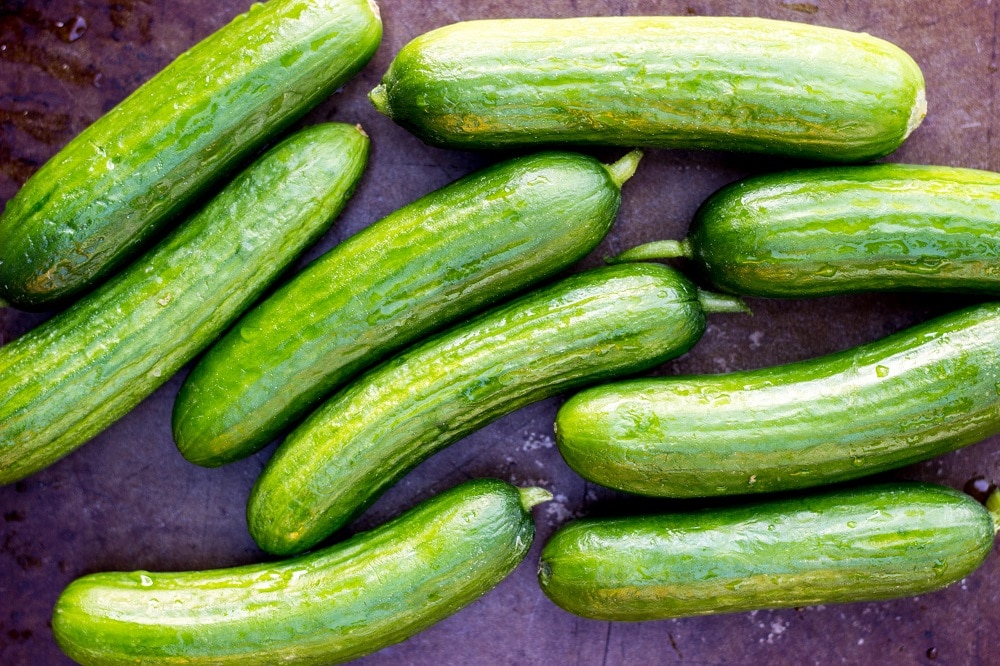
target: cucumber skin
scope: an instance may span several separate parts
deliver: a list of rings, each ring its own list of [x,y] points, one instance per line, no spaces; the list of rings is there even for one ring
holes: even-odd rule
[[[300,131],[269,151],[156,248],[70,308],[0,349],[0,444],[0,484],[10,484],[46,466],[75,449],[136,406],[221,333],[298,254],[325,232],[351,195],[364,170],[368,154],[368,138],[355,126],[329,123]]]
[[[595,483],[635,494],[681,498],[788,490],[852,479],[921,461],[979,441],[1000,432],[1000,304],[989,303],[946,315],[878,341],[831,355],[782,366],[719,375],[661,378],[614,383],[585,390],[566,401],[556,417],[556,441],[563,458],[578,474]]]
[[[285,439],[252,488],[247,511],[249,532],[263,549],[282,556],[309,548],[345,524],[423,459],[505,414],[579,384],[647,369],[686,352],[704,332],[705,318],[694,287],[678,273],[661,266],[633,264],[628,271],[622,265],[581,273],[487,312],[470,321],[427,340],[371,370],[334,395]]]
[[[722,149],[770,153],[841,162],[869,160],[892,152],[918,124],[925,114],[924,81],[918,65],[897,46],[864,34],[788,22],[749,18],[711,17],[608,17],[592,18],[471,21],[443,27],[416,38],[401,50],[370,97],[377,109],[431,145],[462,149],[497,148],[544,143]]]
[[[605,620],[633,621],[834,603],[880,600],[927,593],[964,578],[978,567],[992,550],[995,529],[990,514],[971,498],[948,488],[914,483],[868,487],[738,507],[660,516],[570,522],[555,534],[545,546],[540,557],[539,582],[546,595],[561,608],[583,617]]]
[[[716,288],[739,294],[772,297],[824,296],[851,292],[914,289],[1000,294],[1000,174],[961,168],[886,164],[882,165],[801,170],[755,177],[723,188],[704,203],[696,215],[689,240],[693,256]]]
[[[212,347],[187,378],[174,405],[173,435],[184,458],[201,465],[215,466],[243,458],[267,444],[358,371],[446,323],[565,268],[587,255],[611,229],[622,195],[603,164],[590,157],[569,153],[546,153],[505,161],[464,178],[400,209],[327,253],[241,320],[232,331]]]
[[[350,660],[399,642],[447,617],[492,589],[517,567],[529,551],[535,528],[516,488],[497,480],[474,480],[440,494],[390,522],[321,551],[294,559],[212,571],[173,573],[97,573],[76,580],[62,593],[55,607],[52,627],[58,644],[73,659],[84,665],[145,664],[329,664]]]
[[[0,298],[21,309],[39,309],[64,304],[106,277],[130,259],[204,191],[353,76],[371,58],[381,39],[381,23],[368,0],[271,0],[250,10],[187,51],[76,137],[42,167],[8,203],[0,221]]]

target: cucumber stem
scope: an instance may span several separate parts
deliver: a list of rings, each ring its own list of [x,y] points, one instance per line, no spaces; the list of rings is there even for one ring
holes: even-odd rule
[[[752,314],[752,312],[742,299],[737,297],[704,290],[698,288],[698,300],[703,310],[707,313],[739,313]]]
[[[693,250],[689,239],[684,239],[680,241],[672,240],[655,241],[634,247],[606,260],[610,264],[683,257],[689,259],[693,258]]]
[[[642,151],[638,150],[633,150],[617,161],[609,165],[604,165],[611,177],[612,181],[616,184],[619,189],[633,176],[643,155]]]
[[[985,506],[993,521],[995,533],[1000,532],[1000,489],[994,489],[985,502]]]
[[[385,84],[381,83],[371,91],[368,96],[375,109],[384,115],[391,117],[388,107],[388,103],[387,92]]]
[[[521,505],[525,511],[530,511],[533,506],[552,500],[553,496],[548,490],[538,487],[528,487],[526,488],[518,488]]]

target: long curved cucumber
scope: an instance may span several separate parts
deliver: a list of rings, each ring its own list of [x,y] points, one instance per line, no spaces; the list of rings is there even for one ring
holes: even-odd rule
[[[618,260],[683,256],[693,259],[715,286],[728,292],[767,297],[806,297],[854,292],[912,289],[1000,294],[1000,174],[963,168],[888,164],[792,171],[750,178],[727,186],[710,197],[697,212],[688,238],[678,243],[667,241],[640,246],[619,255]]]
[[[1000,432],[1000,303],[989,303],[946,315],[877,341],[831,355],[782,366],[718,375],[660,378],[610,384],[585,390],[564,403],[556,418],[558,448],[569,465],[583,477],[606,486],[642,495],[688,497],[765,492],[792,489],[851,479],[920,461],[975,442]]]
[[[535,534],[529,508],[552,497],[540,488],[519,489],[497,480],[475,480],[446,491],[384,525],[326,549],[299,558],[220,570],[173,573],[134,572],[90,574],[71,583],[56,602],[52,626],[58,645],[79,664],[99,666],[126,664],[331,664],[350,660],[399,642],[449,616],[495,587],[525,558]]]
[[[200,465],[215,466],[245,457],[267,444],[360,370],[444,324],[571,265],[591,251],[611,228],[621,201],[620,185],[634,172],[640,153],[634,152],[609,167],[588,156],[571,153],[544,153],[510,160],[465,177],[398,210],[327,253],[246,316],[202,358],[182,387],[174,407],[173,436],[183,456]]]
[[[32,309],[64,303],[108,276],[130,259],[202,192],[353,76],[373,55],[381,39],[381,21],[374,0],[272,0],[255,6],[183,54],[70,142],[34,174],[8,204],[0,220],[0,298],[18,307]]]
[[[922,594],[944,587],[974,572],[993,547],[997,506],[988,510],[966,495],[944,487],[913,483],[875,486],[724,509],[610,520],[581,520],[570,523],[557,532],[544,547],[539,565],[539,582],[546,595],[563,609],[588,618],[632,621],[822,604],[878,600]]]
[[[129,411],[218,336],[297,255],[328,228],[353,191],[366,165],[369,141],[358,126],[327,124],[304,129],[273,148],[234,180],[206,206],[148,254],[64,312],[0,349],[0,474],[0,484],[11,483],[38,470],[72,451]]]
[[[430,144],[456,148],[494,148],[545,143],[701,148],[764,152],[840,162],[868,160],[892,152],[923,119],[926,109],[923,74],[910,56],[891,43],[864,34],[804,24],[753,18],[713,17],[606,17],[596,18],[494,20],[463,22],[439,28],[414,39],[399,52],[370,98],[377,109]]]
[[[685,352],[699,339],[705,328],[705,310],[743,308],[741,302],[704,297],[704,306],[697,289],[679,274],[662,266],[635,265],[604,268],[576,275],[487,312],[466,323],[420,343],[361,376],[327,401],[286,439],[252,488],[248,508],[249,532],[263,549],[283,555],[311,547],[355,516],[416,464],[453,442],[509,412],[582,383],[647,369]]]

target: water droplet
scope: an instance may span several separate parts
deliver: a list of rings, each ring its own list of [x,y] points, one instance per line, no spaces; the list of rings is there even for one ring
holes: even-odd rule
[[[857,527],[857,522],[855,521],[850,521],[848,522],[847,523],[847,527],[853,529]]]
[[[936,647],[931,647],[926,651],[926,655],[928,659],[932,660],[936,659],[938,655],[938,651]]]
[[[60,39],[71,44],[81,38],[87,29],[88,25],[85,19],[81,16],[76,16],[66,21],[59,21],[55,23]]]
[[[171,302],[172,298],[172,294],[168,292],[164,296],[157,300],[157,304],[163,307],[167,306]]]
[[[948,565],[946,561],[942,560],[936,560],[932,568],[935,575],[939,577],[944,575],[948,569]]]
[[[822,277],[834,277],[838,272],[838,268],[832,265],[826,264],[820,268],[816,271],[816,275]]]
[[[153,585],[153,580],[148,576],[144,574],[140,574],[139,579],[140,585],[144,587],[149,587]]]
[[[889,368],[883,365],[877,365],[876,368],[876,373],[878,377],[883,378],[889,375]]]
[[[982,476],[976,476],[966,482],[963,487],[963,491],[980,502],[985,502],[991,492],[995,489],[995,485]]]

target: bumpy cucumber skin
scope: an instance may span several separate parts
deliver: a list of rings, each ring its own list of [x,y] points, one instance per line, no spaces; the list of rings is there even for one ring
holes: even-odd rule
[[[619,519],[574,521],[558,531],[542,549],[538,578],[545,595],[565,610],[590,619],[633,621],[834,603],[879,600],[927,593],[952,583],[975,571],[993,548],[994,525],[989,513],[974,500],[953,490],[928,484],[897,484],[847,490],[753,505],[669,515]]]
[[[765,152],[840,162],[863,161],[894,151],[925,114],[924,80],[918,65],[898,47],[868,35],[796,23],[750,18],[706,17],[609,17],[597,18],[492,20],[458,23],[423,34],[401,49],[370,98],[378,109],[431,145],[466,149],[554,143],[697,148]]]
[[[300,252],[326,231],[353,191],[367,163],[368,139],[355,125],[329,124],[303,129],[274,148],[241,174],[204,208],[143,258],[70,308],[0,349],[0,484],[9,484],[46,466],[82,444],[129,411],[218,336]]]
[[[639,264],[604,268],[578,274],[495,309],[409,349],[358,378],[327,401],[286,439],[252,488],[248,508],[248,527],[257,544],[271,553],[288,554],[307,549],[349,521],[414,466],[442,448],[507,413],[582,383],[647,369],[687,351],[703,333],[706,321],[694,287],[679,274],[661,266]]]
[[[567,400],[556,418],[557,443],[562,456],[577,473],[594,483],[645,496],[691,497],[780,491],[851,479],[917,462],[977,442],[1000,431],[1000,304],[989,303],[946,315],[866,345],[823,357],[777,367],[718,375],[660,378],[614,383],[588,389]]]
[[[0,217],[0,297],[16,307],[35,309],[64,303],[104,278],[132,257],[197,195],[353,76],[373,55],[381,39],[381,23],[375,5],[368,0],[272,0],[256,6],[186,52],[71,141],[27,181]]]
[[[175,403],[173,433],[180,451],[190,462],[214,467],[246,456],[261,448],[360,370],[444,324],[571,265],[591,251],[610,229],[620,204],[621,192],[602,163],[590,157],[571,153],[544,153],[515,159],[477,172],[405,206],[327,253],[245,317],[205,355],[186,380]]]
[[[517,567],[528,552],[535,533],[529,505],[517,488],[496,480],[474,480],[436,496],[387,524],[316,553],[284,561],[209,571],[174,573],[97,573],[76,580],[61,594],[54,611],[53,630],[60,647],[80,664],[102,666],[138,663],[173,664],[332,664],[353,659],[401,641],[447,617],[492,589]]]
[[[793,171],[751,178],[723,188],[707,200],[696,214],[689,241],[692,254],[715,287],[735,293],[771,297],[806,297],[865,291],[912,289],[1000,294],[1000,174],[960,168],[888,164]]]

